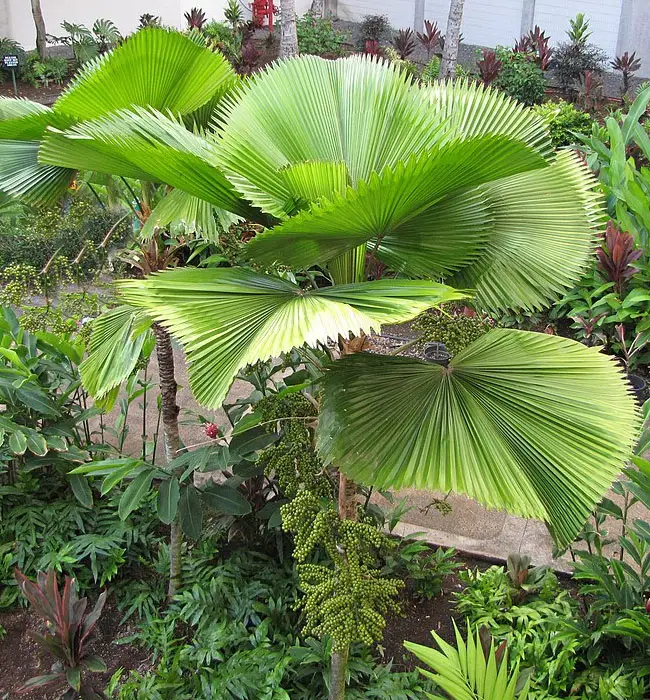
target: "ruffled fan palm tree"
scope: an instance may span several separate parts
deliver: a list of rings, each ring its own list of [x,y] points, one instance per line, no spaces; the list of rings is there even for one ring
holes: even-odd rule
[[[84,380],[96,396],[114,389],[135,362],[128,350],[149,318],[177,338],[188,353],[191,388],[204,406],[219,407],[238,371],[247,365],[304,346],[339,338],[353,350],[352,338],[410,318],[439,303],[470,296],[480,309],[530,311],[545,307],[576,280],[590,259],[603,216],[593,177],[571,152],[554,153],[544,125],[533,113],[494,91],[463,83],[419,87],[393,66],[360,55],[332,62],[310,56],[277,63],[224,97],[234,82],[220,57],[178,35],[148,28],[84,69],[50,110],[22,101],[0,102],[0,191],[41,200],[62,193],[78,168],[162,182],[177,189],[176,199],[159,218],[161,225],[188,209],[210,219],[213,208],[260,223],[266,229],[245,246],[245,257],[260,270],[319,268],[328,272],[332,285],[310,290],[277,275],[248,268],[176,269],[121,284],[124,299],[140,316],[122,310],[97,326],[103,333],[84,367]],[[637,425],[635,406],[618,365],[594,349],[560,337],[496,328],[457,355],[447,368],[413,359],[349,352],[325,372],[317,440],[321,456],[353,481],[384,488],[413,487],[459,491],[489,506],[546,521],[559,545],[569,544],[621,468],[634,441]],[[379,261],[393,273],[380,281],[367,281],[367,270]],[[332,697],[341,697],[342,678],[335,663]],[[342,514],[350,513],[350,488],[342,488]]]

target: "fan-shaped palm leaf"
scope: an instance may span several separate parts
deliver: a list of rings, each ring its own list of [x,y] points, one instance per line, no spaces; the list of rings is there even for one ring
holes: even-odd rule
[[[332,462],[355,480],[382,488],[418,487],[462,492],[488,506],[547,521],[560,544],[570,543],[595,505],[620,470],[634,442],[638,425],[634,400],[615,360],[566,338],[520,331],[500,329],[491,331],[455,357],[448,368],[416,360],[363,354],[343,359],[326,373],[323,404],[318,433],[318,447],[325,461]]]
[[[297,192],[278,172],[292,165],[313,161],[345,164],[350,184],[354,187],[361,181],[368,181],[371,176],[429,151],[437,145],[472,136],[500,135],[519,141],[545,158],[551,158],[552,149],[542,121],[531,112],[492,92],[485,98],[476,90],[467,86],[451,87],[445,94],[445,102],[459,112],[459,119],[448,119],[450,109],[432,109],[429,103],[430,93],[417,87],[393,65],[360,56],[332,62],[311,55],[283,62],[254,77],[236,97],[224,101],[221,152],[221,162],[225,172],[240,192],[261,208],[282,219],[287,214],[286,203],[295,201]]]
[[[131,375],[140,357],[141,351],[150,333],[151,319],[142,310],[124,306],[120,306],[100,316],[93,321],[89,355],[80,366],[80,374],[85,388],[97,400],[105,397]]]
[[[140,232],[140,239],[149,240],[154,235],[156,228],[164,228],[168,226],[182,226],[185,233],[196,233],[206,240],[218,243],[219,237],[219,230],[217,223],[226,228],[239,219],[235,216],[181,190],[176,189],[167,194],[163,198],[153,210],[146,223]]]
[[[539,154],[519,142],[500,137],[490,136],[454,142],[441,149],[436,148],[370,177],[369,182],[357,182],[356,188],[349,188],[346,194],[300,214],[254,239],[247,247],[246,253],[255,260],[267,264],[278,261],[288,265],[303,267],[326,262],[375,237],[399,233],[402,226],[411,229],[420,226],[419,216],[427,218],[427,212],[445,197],[487,181],[544,166],[546,162]],[[482,229],[473,230],[474,236],[458,240],[452,227],[445,231],[446,243],[440,240],[438,244],[440,256],[431,262],[432,276],[450,269],[455,269],[477,256],[481,244],[486,242]]]
[[[230,64],[220,53],[211,51],[197,44],[178,32],[152,27],[135,33],[120,46],[84,66],[61,97],[54,104],[54,111],[80,121],[93,119],[111,112],[140,105],[180,115],[192,113],[217,95],[222,95],[235,84],[236,78]]]
[[[180,188],[232,213],[252,219],[259,218],[259,213],[243,201],[216,165],[216,146],[207,140],[187,130],[183,123],[154,111],[142,109],[120,111],[102,118],[77,125],[64,133],[54,132],[44,138],[39,157],[42,163],[63,165],[120,175],[130,175],[162,182]]]
[[[76,171],[70,169],[49,165],[42,165],[38,163],[38,155],[39,143],[35,141],[0,140],[0,191],[10,195],[23,198],[24,202],[35,203],[43,203],[54,200],[63,194],[69,186]]]
[[[312,346],[351,332],[357,334],[380,329],[381,324],[409,320],[426,309],[449,300],[462,298],[463,294],[443,285],[425,281],[391,280],[307,290],[280,278],[259,274],[243,268],[224,268],[205,270],[187,268],[168,271],[139,281],[125,281],[121,283],[123,297],[131,304],[142,306],[153,319],[162,322],[185,347],[190,365],[190,383],[197,400],[208,407],[218,407],[224,399],[236,373],[248,364],[274,357],[306,344]]]

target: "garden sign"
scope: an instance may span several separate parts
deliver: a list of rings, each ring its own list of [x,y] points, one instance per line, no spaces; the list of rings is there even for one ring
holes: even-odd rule
[[[16,83],[16,71],[19,67],[19,59],[18,55],[12,55],[8,54],[2,56],[2,67],[3,69],[11,71],[14,93],[16,96],[18,93]]]

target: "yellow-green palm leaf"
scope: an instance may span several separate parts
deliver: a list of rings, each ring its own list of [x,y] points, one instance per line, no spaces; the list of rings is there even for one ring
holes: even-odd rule
[[[320,454],[355,480],[381,488],[415,487],[464,493],[487,506],[547,521],[557,541],[564,545],[571,542],[602,495],[619,472],[634,443],[638,426],[636,406],[621,370],[613,358],[566,338],[514,330],[494,329],[453,358],[448,368],[413,359],[362,354],[343,359],[326,372],[318,439]]]
[[[306,344],[312,346],[335,339],[341,334],[378,331],[383,323],[394,323],[409,320],[426,309],[446,301],[463,298],[463,294],[435,282],[400,280],[390,280],[306,290],[288,281],[242,268],[195,269],[188,268],[172,270],[137,281],[121,282],[122,295],[128,303],[143,307],[152,318],[166,326],[185,348],[189,363],[190,384],[198,401],[209,407],[220,407],[236,374],[247,365],[279,355]]]

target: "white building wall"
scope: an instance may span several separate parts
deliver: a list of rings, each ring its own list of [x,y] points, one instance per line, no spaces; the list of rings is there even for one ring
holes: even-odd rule
[[[553,44],[568,40],[566,32],[569,28],[569,20],[579,12],[583,12],[590,19],[590,28],[592,32],[589,42],[598,46],[604,50],[611,59],[616,53],[621,15],[622,0],[535,0],[534,23],[540,26],[551,38]],[[645,27],[646,37],[650,32],[650,27]],[[644,3],[650,3],[650,0],[640,0]]]
[[[48,34],[56,36],[66,35],[60,24],[65,21],[91,26],[97,18],[104,18],[112,20],[123,34],[129,34],[137,28],[140,15],[148,13],[161,17],[164,24],[180,28],[185,26],[184,13],[195,6],[202,8],[208,17],[219,20],[223,19],[223,10],[226,4],[224,0],[40,0]],[[35,47],[35,30],[28,0],[0,0],[0,36],[7,36],[19,42],[28,50]],[[306,12],[311,4],[309,0],[296,0],[296,9],[299,14]],[[241,5],[248,7],[248,3],[244,0]]]

